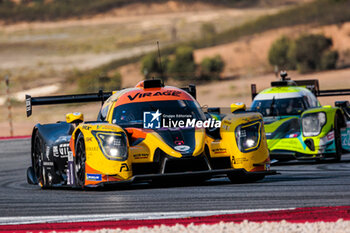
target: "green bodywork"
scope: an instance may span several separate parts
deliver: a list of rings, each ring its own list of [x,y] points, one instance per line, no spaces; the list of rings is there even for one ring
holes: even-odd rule
[[[327,140],[334,135],[333,128],[334,130],[334,121],[337,109],[339,112],[338,108],[321,107],[319,108],[311,109],[303,112],[302,116],[293,116],[275,117],[269,119],[265,118],[265,131],[268,137],[267,141],[269,149],[272,153],[283,153],[290,154],[295,156],[299,153],[299,158],[318,158],[321,154],[330,153],[335,153],[335,147],[334,140]],[[323,126],[320,134],[316,136],[308,137],[304,137],[301,127],[301,117],[306,114],[311,113],[315,113],[317,112],[325,112],[327,119],[326,124]],[[291,133],[281,130],[284,125],[288,125],[291,121],[295,122],[299,122],[300,129],[299,132]],[[305,142],[308,139],[312,139],[314,143],[314,150],[312,150],[307,146]],[[269,123],[270,120],[273,120],[273,122]]]
[[[293,116],[270,116],[264,117],[265,129],[268,146],[272,158],[278,155],[283,156],[283,155],[292,156],[299,159],[316,158],[327,156],[327,154],[332,154],[336,153],[336,148],[334,138],[334,126],[337,114],[342,115],[342,111],[339,107],[324,106],[320,106],[318,102],[318,107],[310,108],[304,111],[301,115]],[[320,134],[316,136],[306,137],[303,135],[302,124],[302,117],[311,113],[317,113],[323,111],[326,115],[326,122],[322,128]],[[275,87],[264,90],[259,94],[280,94],[294,92],[299,92],[302,90],[308,90],[304,88],[287,86],[288,87]],[[344,135],[347,132],[343,130]],[[344,128],[345,121],[342,126]]]

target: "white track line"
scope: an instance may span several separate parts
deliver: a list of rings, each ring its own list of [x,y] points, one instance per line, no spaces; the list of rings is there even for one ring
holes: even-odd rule
[[[247,213],[254,212],[274,211],[285,210],[292,210],[296,208],[276,208],[274,209],[256,209],[234,210],[227,210],[205,211],[191,211],[169,212],[161,212],[139,213],[112,214],[106,214],[84,215],[68,215],[46,216],[34,216],[4,217],[0,217],[0,225],[14,225],[23,224],[46,223],[75,222],[107,221],[120,220],[140,220],[163,219],[177,218],[198,217],[229,214]]]

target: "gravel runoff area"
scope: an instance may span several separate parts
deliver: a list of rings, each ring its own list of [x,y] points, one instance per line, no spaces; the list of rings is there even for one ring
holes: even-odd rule
[[[260,223],[254,222],[244,221],[240,223],[227,223],[221,222],[217,224],[209,225],[204,224],[200,225],[196,225],[192,224],[186,226],[179,224],[172,226],[160,225],[162,226],[154,226],[153,228],[145,227],[140,227],[136,229],[125,230],[119,229],[105,229],[94,231],[78,231],[80,232],[89,233],[87,232],[110,233],[177,233],[181,232],[188,233],[202,233],[206,232],[225,233],[276,233],[284,232],[303,233],[316,233],[314,232],[323,233],[328,233],[332,232],[341,233],[346,233],[350,232],[350,221],[343,221],[341,219],[335,222],[324,222],[302,223],[292,223],[284,221],[278,222],[264,222]]]

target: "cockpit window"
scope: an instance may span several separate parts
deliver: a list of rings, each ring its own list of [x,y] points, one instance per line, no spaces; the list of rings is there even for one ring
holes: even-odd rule
[[[167,115],[181,116],[176,119],[182,118],[181,115],[186,116],[190,115],[196,119],[205,120],[205,116],[197,102],[190,100],[173,100],[171,101],[162,101],[140,102],[130,103],[117,106],[114,110],[113,115],[112,123],[117,124],[122,126],[126,126],[131,125],[137,127],[137,125],[142,125],[143,123],[144,112],[156,112],[158,109],[161,114]]]
[[[307,107],[304,102],[303,98],[287,98],[283,99],[279,99],[261,100],[257,100],[253,101],[252,105],[251,110],[254,111],[260,112],[263,116],[278,116],[295,115],[299,115],[304,111],[305,111]]]

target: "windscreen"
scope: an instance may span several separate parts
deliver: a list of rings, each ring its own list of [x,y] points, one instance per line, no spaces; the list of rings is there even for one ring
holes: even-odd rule
[[[190,100],[172,100],[170,101],[160,101],[142,102],[130,103],[117,106],[114,110],[113,115],[112,123],[123,126],[131,126],[136,127],[143,124],[143,112],[154,112],[158,110],[163,115],[175,115],[177,119],[181,119],[182,114],[184,117],[184,121],[189,115],[194,119],[201,120],[205,120],[205,116],[197,102]]]
[[[257,100],[253,101],[251,109],[253,111],[259,112],[264,116],[282,116],[295,115],[299,115],[305,110],[306,110],[305,104],[303,98],[287,98],[283,99],[277,99],[261,100]]]

